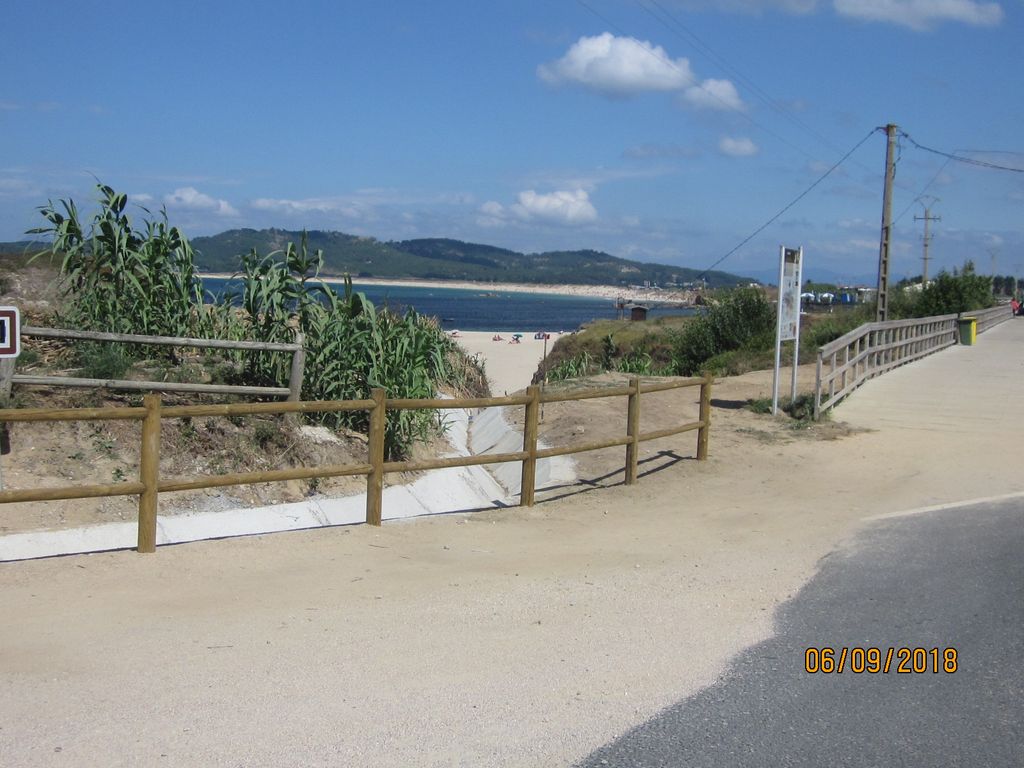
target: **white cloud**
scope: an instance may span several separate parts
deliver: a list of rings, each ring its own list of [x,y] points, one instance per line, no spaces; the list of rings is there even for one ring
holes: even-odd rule
[[[24,178],[14,177],[0,177],[0,199],[10,198],[11,199],[27,199],[38,198],[44,194],[43,189],[37,184]]]
[[[505,206],[495,201],[485,202],[479,209],[478,223],[484,226],[502,226],[511,220],[528,221],[539,220],[559,224],[576,225],[596,221],[598,217],[597,210],[591,202],[587,191],[583,189],[560,190],[549,193],[539,193],[534,190],[527,190],[519,193],[516,204]]]
[[[755,155],[759,150],[756,144],[750,139],[745,137],[741,138],[724,137],[719,140],[719,149],[723,154],[734,157],[747,157]]]
[[[745,107],[734,85],[729,80],[713,79],[707,79],[698,85],[691,86],[684,91],[683,96],[684,100],[691,105],[700,108],[742,111]]]
[[[618,37],[606,32],[595,37],[582,37],[572,45],[563,57],[552,63],[540,65],[537,70],[539,77],[549,83],[578,85],[614,98],[625,98],[645,92],[676,92],[681,94],[683,103],[699,108],[740,110],[744,106],[735,87],[729,80],[707,79],[702,82],[696,77],[687,58],[672,59],[662,47],[630,37]]]
[[[937,22],[950,21],[979,26],[996,26],[1003,20],[1003,11],[999,3],[974,0],[834,0],[835,11],[841,15],[869,21],[876,21],[892,23],[918,30],[928,29]]]
[[[670,91],[679,90],[696,83],[687,58],[671,59],[662,47],[630,37],[618,37],[606,32],[594,37],[581,37],[560,60],[538,66],[538,75],[547,82],[555,84],[569,83],[583,86],[611,96],[629,96],[646,91]]]
[[[573,224],[589,222],[597,219],[597,211],[589,199],[589,194],[583,188],[570,191],[557,191],[546,194],[539,194],[532,189],[519,193],[519,205],[529,216],[562,223]]]
[[[837,224],[841,229],[854,229],[858,230],[871,229],[878,229],[879,225],[877,221],[869,221],[864,219],[856,218],[854,219],[843,219],[838,221]]]
[[[290,215],[314,213],[336,213],[352,218],[361,218],[363,211],[350,200],[345,198],[324,198],[288,199],[259,198],[251,201],[251,206],[255,209],[282,213]]]
[[[214,213],[220,216],[239,216],[238,211],[225,200],[216,199],[191,187],[184,187],[176,189],[173,193],[164,196],[163,201],[168,207],[196,211],[205,211]]]
[[[442,191],[422,194],[403,190],[387,188],[362,188],[348,194],[296,199],[278,198],[257,198],[248,203],[253,209],[274,212],[292,216],[306,216],[310,214],[319,214],[335,219],[340,216],[349,219],[356,219],[365,223],[375,221],[385,215],[384,210],[414,206],[427,208],[472,206],[476,200],[471,193]]]

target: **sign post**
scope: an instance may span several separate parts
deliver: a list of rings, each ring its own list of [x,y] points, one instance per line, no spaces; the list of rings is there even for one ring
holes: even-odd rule
[[[17,307],[2,306],[0,310],[0,408],[6,408],[9,402],[15,365],[15,359],[20,353],[20,314]],[[10,442],[7,422],[2,422],[0,426],[0,454],[10,453]],[[3,489],[3,478],[0,472],[0,489]]]
[[[794,344],[794,353],[791,386],[791,402],[796,400],[799,347],[800,309],[802,274],[802,248],[793,249],[780,246],[780,259],[778,304],[772,403],[772,414],[776,416],[778,409],[778,391],[782,342],[792,340]]]

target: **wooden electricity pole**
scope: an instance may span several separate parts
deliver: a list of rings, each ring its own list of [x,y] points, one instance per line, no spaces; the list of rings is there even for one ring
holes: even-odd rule
[[[897,126],[893,124],[886,125],[887,143],[885,177],[879,263],[876,314],[876,321],[882,322],[888,319],[888,296],[889,264],[892,217],[892,196],[895,173],[895,153]]]

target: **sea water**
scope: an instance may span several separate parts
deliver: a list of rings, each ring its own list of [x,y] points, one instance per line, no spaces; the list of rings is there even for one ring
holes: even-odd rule
[[[461,288],[368,284],[354,282],[353,289],[362,293],[377,306],[401,313],[413,308],[421,314],[437,317],[445,330],[512,332],[572,331],[595,319],[614,319],[619,316],[614,301],[609,298],[501,291],[482,288]],[[239,292],[240,284],[236,281],[204,277],[204,287],[218,298],[229,285]],[[670,314],[693,314],[692,308],[654,308],[649,309],[648,317]],[[341,296],[344,292],[344,286],[331,285]]]

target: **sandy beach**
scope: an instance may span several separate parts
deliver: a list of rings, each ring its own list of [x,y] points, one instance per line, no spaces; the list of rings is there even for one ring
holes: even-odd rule
[[[496,396],[511,394],[528,386],[539,364],[545,355],[545,340],[534,338],[534,333],[524,333],[519,343],[512,343],[512,334],[500,333],[500,340],[495,340],[496,332],[460,332],[453,338],[469,355],[478,355],[485,365],[485,372],[490,384],[492,394]],[[548,352],[558,338],[558,334],[551,333],[546,346]]]
[[[557,284],[536,284],[450,280],[391,279],[380,278],[360,278],[353,282],[358,285],[420,287],[425,288],[446,288],[494,292],[545,294],[564,296],[587,296],[614,299],[619,297],[632,302],[660,302],[692,304],[695,295],[692,291],[597,285]],[[234,276],[229,273],[200,273],[200,278],[229,279]],[[323,282],[334,285],[344,285],[344,278],[335,276],[320,276]]]

